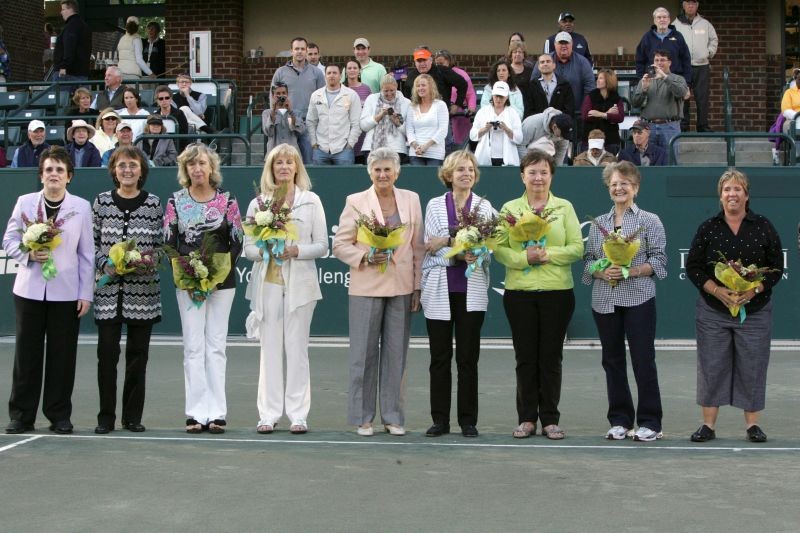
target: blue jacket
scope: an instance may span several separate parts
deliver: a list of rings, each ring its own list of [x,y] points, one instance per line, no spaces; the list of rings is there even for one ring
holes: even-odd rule
[[[101,167],[101,156],[98,150],[94,144],[87,142],[83,148],[84,152],[81,167],[79,168],[94,167]],[[68,153],[70,158],[77,169],[77,163],[75,157],[76,146],[74,142],[66,144],[65,148]]]
[[[666,152],[665,150],[651,142],[645,151],[645,155],[650,159],[650,166],[666,166],[668,162]],[[641,159],[639,151],[634,144],[632,144],[618,154],[618,161],[628,161],[632,163],[636,166],[641,166]]]
[[[637,77],[642,78],[646,71],[647,67],[653,64],[655,50],[664,49],[669,51],[672,57],[670,71],[681,76],[686,80],[687,84],[691,84],[692,80],[691,55],[687,44],[682,34],[672,25],[668,26],[669,34],[662,40],[655,34],[656,27],[654,24],[643,36],[637,46],[635,59]]]
[[[10,168],[19,168],[38,167],[39,163],[39,158],[42,152],[50,146],[45,142],[34,148],[30,141],[28,140],[16,150],[13,156]]]
[[[573,51],[583,56],[591,63],[593,63],[593,59],[589,49],[588,42],[584,36],[576,32],[570,32],[573,42]],[[548,37],[546,42],[544,53],[552,53],[555,49],[555,37],[560,31]]]

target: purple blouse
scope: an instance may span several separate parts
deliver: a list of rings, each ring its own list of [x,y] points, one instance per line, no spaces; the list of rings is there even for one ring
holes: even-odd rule
[[[452,293],[467,293],[467,278],[465,274],[467,267],[466,262],[456,260],[455,265],[446,267],[448,286],[448,291]],[[457,228],[458,222],[455,203],[453,197],[452,192],[447,192],[445,197],[448,219],[448,228]],[[471,209],[472,194],[469,194],[465,207],[468,211]]]

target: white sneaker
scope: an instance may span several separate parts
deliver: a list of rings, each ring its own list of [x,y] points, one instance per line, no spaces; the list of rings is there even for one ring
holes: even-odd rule
[[[610,428],[606,434],[606,439],[611,440],[624,440],[625,438],[629,438],[633,436],[633,430],[625,428],[622,426],[617,425]]]
[[[361,436],[370,437],[368,436],[373,436],[374,432],[372,425],[370,424],[371,425],[366,425],[358,426],[357,429],[357,434]]]
[[[650,428],[644,427],[639,427],[632,438],[636,441],[649,442],[657,440],[663,437],[663,432],[656,432]]]
[[[405,429],[401,426],[396,424],[385,424],[384,427],[386,432],[394,436],[404,436],[406,433]]]

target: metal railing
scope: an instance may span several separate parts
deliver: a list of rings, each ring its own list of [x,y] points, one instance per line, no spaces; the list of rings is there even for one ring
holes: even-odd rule
[[[726,132],[734,132],[733,123],[733,108],[730,90],[730,74],[729,70],[726,66],[723,71],[723,87],[724,123]]]
[[[270,98],[268,90],[254,95],[250,96],[248,105],[246,111],[246,131],[245,133],[249,143],[253,137],[251,136],[263,127],[259,124],[254,126],[253,113],[257,105],[263,101],[264,109],[269,109]],[[266,152],[266,137],[263,142],[264,150]]]
[[[766,139],[773,140],[777,138],[785,140],[787,144],[787,163],[793,166],[797,163],[796,145],[795,141],[789,134],[783,133],[757,132],[720,132],[704,133],[684,132],[676,135],[668,142],[668,164],[672,166],[677,165],[677,159],[675,151],[675,145],[679,139],[694,138],[706,139],[715,138],[724,138],[727,145],[727,166],[736,166],[736,148],[735,139],[743,138]]]
[[[175,140],[189,140],[194,141],[207,139],[213,141],[231,139],[237,139],[242,141],[245,147],[245,166],[251,166],[251,145],[245,134],[236,133],[214,133],[210,134],[202,133],[195,134],[143,134],[134,139],[134,144],[140,140],[156,139],[163,138]],[[220,154],[222,158],[233,154],[228,153],[226,154]]]

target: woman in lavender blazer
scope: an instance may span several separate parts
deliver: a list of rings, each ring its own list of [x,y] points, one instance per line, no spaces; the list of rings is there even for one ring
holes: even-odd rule
[[[7,255],[19,264],[13,291],[16,315],[16,339],[12,389],[9,405],[10,422],[5,431],[13,434],[33,431],[44,377],[45,381],[42,412],[51,421],[50,430],[62,434],[72,433],[73,426],[70,421],[80,318],[87,313],[93,300],[94,280],[94,248],[91,205],[85,200],[69,194],[66,189],[73,176],[73,165],[67,152],[62,147],[51,147],[40,155],[39,174],[44,190],[19,197],[9,220],[3,240],[3,247]],[[54,278],[46,281],[42,268],[48,257],[48,252],[43,250],[26,253],[20,250],[25,224],[23,216],[32,222],[40,218],[52,218],[60,224],[62,242],[51,252],[57,272]]]

